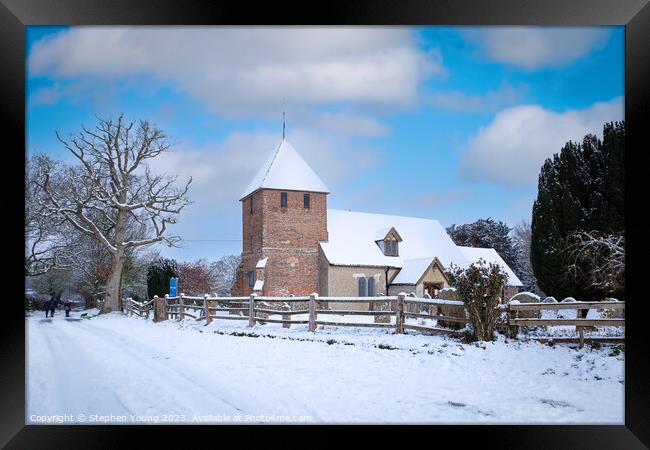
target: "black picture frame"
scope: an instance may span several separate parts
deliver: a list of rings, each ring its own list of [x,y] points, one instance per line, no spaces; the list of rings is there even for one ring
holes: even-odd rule
[[[1,274],[11,291],[0,298],[3,305],[0,383],[0,444],[9,448],[110,448],[133,445],[144,436],[151,435],[169,445],[176,440],[186,447],[200,434],[216,445],[225,444],[225,431],[241,442],[263,445],[271,441],[308,445],[313,440],[293,436],[294,428],[258,426],[221,428],[217,437],[212,426],[187,428],[176,426],[25,426],[25,326],[22,300],[24,272],[17,262],[24,252],[19,235],[25,230],[21,215],[24,210],[24,178],[19,169],[25,165],[21,149],[25,149],[25,27],[29,25],[293,25],[575,25],[625,25],[626,70],[625,84],[626,156],[627,262],[626,284],[630,300],[626,306],[625,426],[465,426],[407,427],[397,431],[387,427],[352,431],[365,440],[369,435],[384,442],[391,435],[397,445],[412,445],[416,435],[421,435],[429,445],[444,445],[443,434],[453,438],[449,445],[468,443],[476,437],[483,446],[505,448],[622,448],[646,448],[650,445],[649,356],[646,335],[649,299],[644,298],[641,270],[643,236],[640,219],[646,208],[642,157],[648,146],[642,134],[649,131],[650,43],[650,6],[647,0],[547,0],[543,1],[505,0],[498,1],[472,0],[333,1],[298,4],[267,2],[258,5],[242,1],[154,0],[0,0],[0,112],[5,130],[3,143],[5,194],[3,199],[5,236],[3,247],[7,264]],[[300,430],[320,434],[324,441],[331,439],[332,427],[310,426]],[[248,431],[275,435],[258,442]],[[635,179],[639,181],[639,188],[631,187]]]

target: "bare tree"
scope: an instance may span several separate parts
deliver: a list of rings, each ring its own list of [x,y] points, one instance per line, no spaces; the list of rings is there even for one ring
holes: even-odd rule
[[[59,179],[63,176],[59,166],[53,160],[42,154],[36,154],[26,163],[25,196],[25,275],[33,277],[45,274],[51,270],[67,269],[71,267],[69,229],[62,217],[58,217],[43,206],[45,193],[39,188],[37,181],[47,171],[53,179]]]
[[[121,114],[117,120],[98,118],[98,123],[92,130],[82,125],[82,130],[66,140],[57,133],[57,138],[80,164],[66,169],[64,179],[53,179],[48,171],[34,181],[45,194],[43,201],[39,203],[47,213],[63,219],[77,230],[98,241],[109,252],[111,259],[110,269],[106,284],[105,310],[118,310],[121,294],[121,280],[127,252],[131,249],[163,241],[173,246],[180,238],[166,234],[168,225],[176,223],[176,217],[189,202],[187,194],[192,178],[181,188],[176,187],[176,177],[151,174],[146,161],[170,150],[171,146],[165,133],[146,121],[127,122]]]
[[[592,285],[595,291],[605,292],[611,295],[619,295],[624,292],[625,284],[625,243],[624,234],[607,234],[596,231],[578,231],[569,236],[566,252],[567,258],[567,276],[574,278],[583,277]]]
[[[237,268],[241,261],[241,257],[238,255],[226,255],[211,264],[211,268],[213,269],[215,280],[215,293],[220,296],[229,296],[234,282]]]
[[[207,293],[211,293],[215,290],[216,284],[215,270],[205,260],[201,259],[191,262],[183,262],[179,264],[179,291],[189,295],[203,295]]]

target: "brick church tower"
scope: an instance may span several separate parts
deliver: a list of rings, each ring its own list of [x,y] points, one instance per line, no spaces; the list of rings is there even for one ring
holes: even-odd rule
[[[248,295],[253,292],[266,296],[308,295],[318,291],[319,282],[318,265],[318,241],[327,241],[327,201],[328,189],[316,174],[289,143],[283,138],[280,144],[259,171],[245,191],[241,194],[243,237],[242,261],[237,270],[232,295]]]

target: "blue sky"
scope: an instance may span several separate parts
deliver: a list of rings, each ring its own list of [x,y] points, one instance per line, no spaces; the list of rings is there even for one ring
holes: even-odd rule
[[[330,188],[330,208],[435,218],[445,226],[490,217],[513,224],[530,218],[541,163],[570,139],[579,140],[587,133],[601,134],[604,121],[623,119],[624,69],[624,27],[558,28],[526,27],[350,27],[270,27],[250,28],[226,27],[29,27],[27,31],[27,153],[44,152],[61,159],[71,160],[54,136],[55,129],[64,135],[78,130],[81,124],[92,125],[95,115],[114,116],[122,112],[132,119],[150,119],[170,135],[176,144],[174,152],[150,163],[153,170],[195,179],[190,194],[194,202],[171,231],[185,239],[182,249],[161,248],[163,254],[182,260],[201,258],[211,259],[241,251],[241,214],[238,195],[282,137],[282,110],[287,113],[287,138]]]

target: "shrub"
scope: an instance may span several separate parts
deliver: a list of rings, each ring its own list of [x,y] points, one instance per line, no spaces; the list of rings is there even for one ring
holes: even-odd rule
[[[478,263],[471,264],[466,270],[453,265],[452,269],[456,283],[456,291],[459,298],[463,301],[468,312],[473,331],[473,338],[478,341],[493,340],[495,327],[499,313],[497,307],[507,279],[507,275],[499,265],[491,263],[487,264],[483,259],[479,259]]]

